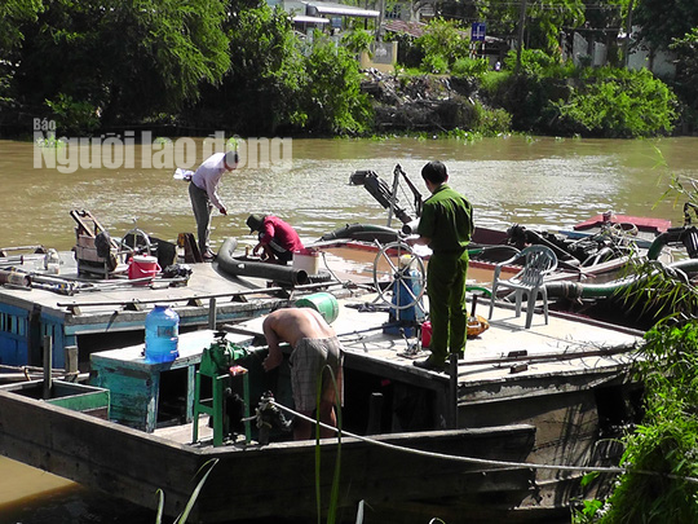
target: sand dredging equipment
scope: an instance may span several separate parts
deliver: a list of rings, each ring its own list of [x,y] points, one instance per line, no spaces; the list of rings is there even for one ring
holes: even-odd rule
[[[672,228],[656,237],[647,253],[647,260],[653,261],[657,264],[662,264],[658,260],[659,254],[664,246],[674,244],[680,244],[684,246],[690,258],[669,264],[665,268],[657,268],[612,282],[598,284],[570,282],[550,282],[545,285],[549,297],[564,298],[572,300],[584,298],[607,298],[632,286],[640,285],[661,270],[666,269],[670,273],[674,273],[677,277],[688,281],[687,274],[698,272],[698,229],[693,226],[688,227]]]
[[[238,276],[256,277],[271,280],[282,285],[302,285],[307,284],[311,281],[308,274],[305,270],[286,266],[243,258],[237,258],[232,255],[237,246],[237,239],[233,238],[228,238],[224,242],[220,249],[216,258],[216,261],[220,270],[228,274]]]

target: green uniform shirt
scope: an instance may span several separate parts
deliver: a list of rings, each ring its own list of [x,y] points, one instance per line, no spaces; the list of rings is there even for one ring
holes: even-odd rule
[[[417,231],[419,235],[432,239],[429,246],[435,254],[460,254],[467,248],[473,233],[474,227],[472,219],[472,206],[466,198],[451,188],[446,184],[442,184],[424,203]]]

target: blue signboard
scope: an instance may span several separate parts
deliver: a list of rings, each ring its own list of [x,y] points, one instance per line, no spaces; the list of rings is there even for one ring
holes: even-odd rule
[[[486,26],[485,22],[473,22],[471,30],[471,41],[485,41]]]

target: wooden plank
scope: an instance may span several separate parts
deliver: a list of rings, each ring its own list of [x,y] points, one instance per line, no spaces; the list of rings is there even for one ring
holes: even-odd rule
[[[0,449],[8,457],[99,489],[153,509],[157,503],[155,489],[162,488],[168,492],[168,505],[176,511],[181,510],[188,497],[186,479],[191,478],[200,464],[197,452],[177,446],[171,446],[161,440],[144,438],[146,434],[86,415],[18,396],[11,393],[0,392]]]
[[[459,496],[477,497],[482,492],[495,492],[512,487],[482,483],[483,472],[489,467],[420,456],[367,444],[350,439],[342,445],[340,493],[342,507],[355,507],[359,500],[364,500],[370,505],[395,500],[426,499],[441,496],[446,492]],[[237,457],[221,456],[223,462],[212,472],[210,487],[205,487],[199,517],[206,522],[233,518],[263,517],[284,514],[309,516],[315,513],[315,464],[312,454],[296,449],[294,453],[290,443],[283,454],[275,455],[282,448],[266,449],[264,460],[260,457],[251,468],[237,468],[235,485],[227,485],[221,472],[237,467],[225,459]],[[512,429],[499,433],[490,429],[479,434],[451,432],[403,434],[379,437],[377,439],[413,448],[458,455],[521,458],[525,455],[531,433],[523,440]],[[322,447],[320,491],[324,494],[326,506],[334,471],[335,451],[333,447]],[[295,472],[293,485],[278,481],[274,483],[274,489],[268,491],[268,479],[259,473],[275,462]],[[530,474],[525,474],[526,480],[515,486],[518,491],[527,489]],[[232,512],[228,506],[231,499],[236,501]],[[299,493],[305,493],[306,497],[299,497]]]
[[[173,515],[180,512],[193,486],[188,481],[206,460],[220,458],[199,499],[196,518],[209,522],[274,515],[313,513],[312,495],[315,491],[314,462],[314,446],[312,441],[275,444],[243,451],[236,447],[202,448],[174,444],[160,438],[54,406],[0,391],[0,447],[7,456],[149,507],[156,505],[155,489],[164,488],[167,514]],[[446,461],[387,449],[353,439],[344,439],[342,447],[341,503],[352,505],[358,500],[379,501],[439,496],[447,489],[480,486],[488,492],[511,488],[508,484],[488,486],[480,483],[483,466]],[[512,426],[501,428],[389,435],[378,439],[421,449],[479,456],[515,459],[525,456],[530,448],[535,430],[530,426]],[[322,462],[321,489],[327,494],[332,478],[336,448],[332,438],[321,447]]]
[[[100,410],[105,407],[108,409],[110,403],[109,396],[109,390],[99,392],[82,394],[80,395],[73,395],[69,397],[60,397],[46,401],[54,405],[77,411],[86,412],[94,410]]]

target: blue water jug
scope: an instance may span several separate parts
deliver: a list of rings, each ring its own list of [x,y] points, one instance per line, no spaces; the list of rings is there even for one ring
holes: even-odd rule
[[[174,361],[179,355],[178,350],[179,316],[173,309],[168,306],[156,305],[150,313],[146,316],[145,325],[145,357],[147,362],[156,363]]]

